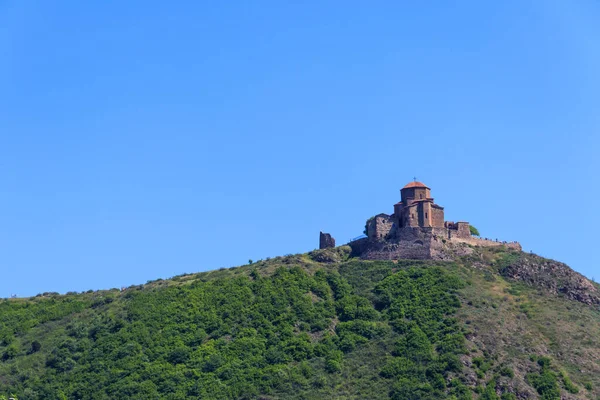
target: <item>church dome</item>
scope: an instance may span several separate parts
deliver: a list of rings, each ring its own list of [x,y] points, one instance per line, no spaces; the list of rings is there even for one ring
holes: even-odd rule
[[[413,181],[404,186],[403,189],[416,188],[428,188],[426,185],[421,182]]]

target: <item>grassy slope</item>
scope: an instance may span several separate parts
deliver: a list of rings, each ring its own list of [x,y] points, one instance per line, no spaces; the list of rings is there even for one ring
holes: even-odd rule
[[[485,265],[478,265],[478,269],[469,268],[472,264],[464,259],[459,272],[470,284],[462,291],[463,305],[457,317],[470,326],[471,334],[467,337],[475,350],[474,355],[488,353],[494,358],[493,367],[486,375],[499,370],[504,366],[508,366],[514,371],[516,379],[508,384],[518,392],[536,394],[525,381],[526,374],[539,368],[534,358],[546,355],[553,360],[556,372],[564,371],[580,389],[578,395],[562,391],[563,398],[600,398],[600,332],[600,309],[567,299],[560,295],[549,294],[542,290],[519,282],[507,280],[497,274],[491,265],[505,254],[483,250],[481,256],[486,261]]]
[[[443,268],[467,283],[458,293],[462,306],[456,314],[460,327],[466,334],[468,351],[460,357],[465,367],[461,373],[450,373],[446,378],[458,377],[469,387],[472,398],[492,398],[486,390],[494,384],[498,393],[512,393],[525,397],[536,397],[537,393],[526,376],[540,372],[539,356],[549,357],[563,398],[600,398],[600,311],[595,308],[507,280],[498,275],[492,266],[502,253],[482,251],[482,262],[473,267],[472,257],[452,263],[441,263]],[[21,399],[44,397],[28,387],[28,383],[47,377],[48,362],[67,341],[94,346],[88,339],[90,326],[110,326],[118,334],[120,320],[127,322],[131,299],[139,293],[151,302],[167,290],[239,277],[247,280],[254,269],[262,276],[269,277],[280,267],[299,266],[311,276],[318,270],[337,271],[352,287],[353,293],[375,303],[377,299],[374,289],[383,279],[410,266],[429,267],[437,263],[412,261],[384,262],[346,261],[343,252],[328,252],[274,258],[247,266],[176,277],[170,280],[159,280],[127,289],[124,293],[117,290],[4,301],[0,303],[0,354],[4,355],[0,365],[0,394],[18,393]],[[264,394],[264,398],[290,398],[307,399],[330,398],[389,398],[396,379],[383,376],[381,371],[392,358],[396,344],[402,334],[391,328],[391,321],[382,317],[385,332],[345,352],[338,372],[326,372],[326,357],[310,357],[303,361],[289,361],[286,368],[281,370],[283,384]],[[579,393],[569,393],[561,373],[570,378]],[[202,299],[181,303],[182,307],[202,307]],[[327,330],[334,332],[340,316],[337,311]],[[35,340],[42,346],[38,352],[32,352],[32,344]],[[323,335],[317,331],[311,339],[316,343]],[[181,367],[169,365],[169,373]],[[79,335],[72,333],[80,327],[83,333]],[[166,297],[163,302],[179,300]],[[197,378],[183,374],[186,380]],[[164,398],[180,398],[173,394]]]

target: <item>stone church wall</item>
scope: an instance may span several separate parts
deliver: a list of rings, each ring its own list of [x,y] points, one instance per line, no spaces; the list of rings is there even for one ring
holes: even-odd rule
[[[432,226],[435,227],[443,227],[444,225],[444,211],[445,210],[434,207],[433,206],[431,210],[432,216]]]

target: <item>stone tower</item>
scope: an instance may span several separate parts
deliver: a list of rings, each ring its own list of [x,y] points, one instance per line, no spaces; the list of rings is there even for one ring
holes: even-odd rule
[[[334,248],[335,246],[335,240],[330,234],[326,233],[320,232],[319,249]]]
[[[434,199],[431,196],[431,189],[421,182],[414,181],[407,184],[401,190],[401,202],[394,204],[394,218],[399,228],[408,227],[433,227],[444,228],[444,208],[434,203]]]

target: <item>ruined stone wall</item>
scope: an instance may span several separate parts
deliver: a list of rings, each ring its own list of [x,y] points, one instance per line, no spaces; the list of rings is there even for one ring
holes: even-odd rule
[[[457,222],[456,224],[457,228],[457,232],[456,236],[462,238],[470,238],[471,236],[470,227],[468,222]]]
[[[432,236],[436,239],[442,240],[440,239],[448,240],[449,238],[449,233],[448,229],[444,228],[441,228],[436,227],[432,228]]]
[[[326,233],[320,232],[319,247],[319,249],[334,248],[335,246],[335,240],[330,234]]]
[[[470,228],[469,227],[469,223],[465,222],[459,222],[455,223],[450,221],[446,221],[444,225],[448,232],[447,236],[449,240],[450,239],[458,238],[467,239],[471,238]]]
[[[383,214],[379,214],[372,219],[368,221],[367,226],[367,236],[372,239],[385,239],[388,235],[392,229],[393,225],[393,220],[390,215]]]

